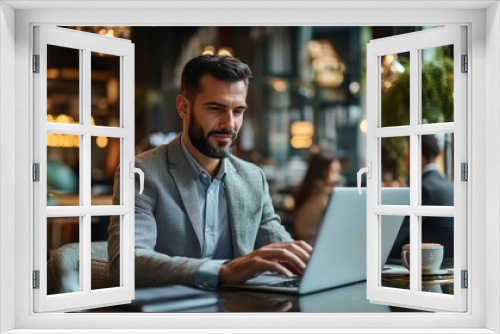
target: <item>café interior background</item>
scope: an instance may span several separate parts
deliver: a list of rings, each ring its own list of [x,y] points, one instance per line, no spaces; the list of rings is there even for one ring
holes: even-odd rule
[[[183,65],[194,56],[207,52],[232,55],[249,64],[254,74],[250,84],[243,127],[233,151],[235,155],[258,164],[266,174],[275,208],[287,227],[293,224],[293,191],[304,175],[309,155],[320,147],[332,150],[340,158],[342,166],[341,185],[355,187],[357,170],[365,166],[366,133],[366,45],[370,40],[430,28],[425,27],[319,27],[67,27],[74,29],[129,39],[135,44],[135,130],[136,154],[166,143],[181,131],[181,123],[175,109],[175,98],[180,88],[180,77]],[[79,51],[57,47],[48,47],[48,91],[47,122],[78,123],[79,107]],[[79,136],[47,134],[48,175],[48,205],[79,205]],[[111,126],[119,124],[119,70],[119,57],[92,53],[92,77],[91,94],[92,122],[96,125]],[[92,139],[92,205],[111,204],[113,174],[119,162],[119,139],[96,137]],[[398,94],[398,81],[409,76],[408,60],[397,56],[381,61],[383,94]],[[404,162],[404,152],[388,144],[386,149],[395,151],[383,155],[384,185],[407,185],[408,175]],[[66,221],[61,224],[49,224],[48,243],[49,252],[66,243],[78,241],[78,224],[70,224]],[[92,241],[107,240],[107,217],[95,217],[98,221],[92,223]],[[395,105],[389,114],[396,118],[399,109]]]

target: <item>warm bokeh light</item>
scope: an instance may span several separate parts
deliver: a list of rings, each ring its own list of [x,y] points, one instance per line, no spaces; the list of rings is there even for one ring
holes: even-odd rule
[[[291,138],[290,145],[295,149],[305,149],[311,147],[313,142],[312,138],[314,133],[314,127],[312,123],[308,121],[296,121],[291,124]]]
[[[215,53],[215,48],[213,46],[209,45],[208,46],[207,45],[202,53],[202,55],[214,55]]]
[[[397,81],[401,74],[405,73],[405,68],[400,62],[399,56],[396,54],[388,54],[390,55],[383,56],[381,62],[381,69],[380,67],[381,77],[382,89],[388,90],[395,86],[395,82]]]
[[[393,62],[395,57],[393,57],[395,56],[390,54],[388,55],[384,58],[384,64],[389,65]]]
[[[58,134],[54,133],[47,133],[47,146],[51,147],[55,147],[70,148],[79,147],[79,136],[75,135]],[[79,124],[72,116],[64,114],[57,115],[47,114],[47,122],[66,124],[73,124],[77,125]],[[98,137],[97,145],[101,148],[106,147],[108,143],[108,139],[104,137]],[[94,126],[95,122],[93,117],[91,117],[91,125]],[[99,142],[99,138],[104,138],[102,139]]]
[[[284,92],[287,90],[287,86],[286,82],[280,79],[275,79],[272,81],[272,85],[275,90],[279,92]]]
[[[362,133],[366,133],[367,131],[367,122],[366,118],[365,118],[361,120],[359,124],[359,128]]]
[[[61,71],[59,69],[55,68],[48,68],[47,71],[47,78],[50,79],[56,79],[60,77],[61,73]]]
[[[78,26],[74,28],[79,31],[91,32],[92,33],[97,33],[101,35],[107,36],[127,39],[131,39],[132,27],[126,26]]]
[[[69,116],[65,114],[61,114],[56,117],[56,122],[59,123],[70,124],[74,122],[74,121],[73,117]]]
[[[105,148],[107,146],[108,142],[108,139],[109,138],[100,136],[96,138],[96,145],[100,148]]]
[[[52,133],[48,133],[47,136],[47,146],[49,147],[68,148],[72,148],[79,147],[79,136],[75,135],[59,134]]]
[[[293,136],[290,143],[291,143],[291,146],[295,149],[305,149],[311,147],[312,143],[312,138],[307,136]]]
[[[217,54],[220,56],[227,56],[232,57],[234,52],[231,48],[227,47],[223,47],[219,49]]]
[[[312,123],[308,121],[297,121],[292,123],[291,128],[291,132],[292,136],[307,136],[312,137],[314,132],[314,128]]]
[[[306,47],[311,63],[312,68],[314,72],[315,80],[318,83],[322,86],[335,88],[340,87],[344,80],[344,73],[347,67],[337,53],[331,41],[324,39],[320,40],[312,40],[308,42]]]
[[[201,54],[204,55],[213,55],[217,54],[219,56],[227,56],[232,57],[234,53],[234,51],[232,48],[228,47],[221,47],[221,48],[217,50],[214,46],[210,45],[206,46]]]

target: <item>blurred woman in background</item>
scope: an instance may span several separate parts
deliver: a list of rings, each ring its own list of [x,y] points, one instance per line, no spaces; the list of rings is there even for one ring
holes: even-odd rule
[[[334,186],[339,182],[340,178],[341,165],[340,162],[331,151],[325,150],[321,150],[317,153],[313,153],[309,161],[308,169],[303,180],[298,187],[294,195],[294,233],[295,238],[303,240],[313,244],[317,235],[319,226],[322,220]]]

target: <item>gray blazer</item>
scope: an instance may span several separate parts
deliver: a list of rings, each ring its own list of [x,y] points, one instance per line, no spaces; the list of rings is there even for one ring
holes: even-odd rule
[[[170,284],[195,285],[195,278],[198,268],[208,259],[202,259],[203,229],[196,187],[190,167],[183,153],[179,136],[170,143],[136,156],[135,166],[141,169],[145,175],[144,190],[142,195],[138,194],[138,178],[136,178],[135,215],[135,270],[136,287]],[[262,170],[256,166],[231,155],[227,159],[225,185],[228,201],[228,208],[234,257],[240,257],[268,243],[293,241],[290,235],[286,232],[274,210],[269,193],[268,185]],[[111,218],[108,230],[108,249],[110,281],[116,284],[119,280],[119,227],[120,221],[118,216]],[[113,203],[118,204],[120,191],[119,172],[115,176]]]

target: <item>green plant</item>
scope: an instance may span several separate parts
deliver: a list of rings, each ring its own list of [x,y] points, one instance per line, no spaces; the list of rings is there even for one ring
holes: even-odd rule
[[[453,100],[454,78],[453,46],[445,46],[421,51],[429,58],[421,61],[421,106],[422,124],[430,123],[453,122]],[[400,55],[397,60],[404,70],[399,73],[394,81],[382,89],[381,114],[381,123],[383,127],[410,125],[410,58]],[[398,137],[389,140],[382,140],[383,164],[386,169],[392,168],[395,178],[399,175],[408,176],[404,157],[408,144],[408,138]]]

